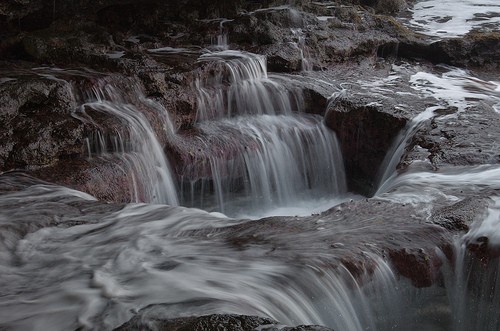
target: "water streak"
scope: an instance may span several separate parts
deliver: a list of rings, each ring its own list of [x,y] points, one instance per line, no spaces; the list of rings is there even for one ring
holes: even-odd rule
[[[223,218],[194,209],[140,204],[132,204],[110,210],[82,195],[50,185],[35,185],[18,192],[5,193],[0,196],[0,219],[4,227],[10,218],[10,226],[5,228],[2,239],[10,242],[0,256],[0,284],[4,290],[0,299],[0,327],[28,330],[60,330],[77,329],[110,330],[131,318],[139,309],[152,305],[166,318],[217,313],[251,314],[271,317],[286,325],[313,324],[327,325],[339,330],[386,330],[406,324],[402,314],[386,315],[386,311],[412,310],[405,304],[403,298],[414,291],[411,287],[399,282],[388,263],[372,254],[374,268],[372,272],[353,275],[341,264],[336,268],[327,268],[313,258],[306,264],[281,261],[265,256],[265,247],[239,250],[218,239],[219,229],[247,222]],[[40,204],[51,205],[44,213],[45,217],[40,217]],[[26,206],[13,214],[19,203]],[[83,212],[75,206],[86,206]],[[24,198],[29,198],[31,204],[26,204]],[[200,229],[204,235],[196,234]]]
[[[231,50],[207,53],[198,58],[201,63],[206,63],[213,75],[201,77],[196,81],[195,87],[198,93],[198,106],[197,117],[198,121],[243,115],[285,114],[302,109],[302,95],[300,89],[288,90],[283,85],[268,77],[266,58],[261,55]]]
[[[211,202],[201,200],[206,196],[201,187],[214,189],[219,210],[232,215],[257,209],[264,210],[274,207],[291,206],[303,199],[319,198],[326,194],[340,198],[346,191],[345,177],[340,150],[335,134],[322,123],[321,117],[303,114],[277,116],[265,115],[230,119],[201,123],[198,127],[202,133],[210,137],[218,137],[219,142],[212,142],[216,149],[221,149],[229,152],[219,155],[215,152],[208,156],[209,160],[194,160],[185,171],[193,175],[203,173],[202,167],[209,163],[211,175],[207,180],[211,185],[198,182],[195,186],[191,181],[184,188],[186,198],[191,200],[185,204],[210,209]]]
[[[470,231],[464,236],[457,239],[455,246],[456,254],[454,265],[449,266],[449,271],[445,279],[447,288],[449,288],[450,302],[453,317],[453,330],[457,331],[476,330],[500,330],[500,320],[497,315],[500,307],[500,197],[493,197],[493,201],[485,217],[477,219],[471,226]]]
[[[434,116],[434,111],[442,108],[440,105],[428,108],[408,122],[406,126],[398,135],[387,152],[380,166],[377,178],[377,190],[376,195],[384,190],[384,184],[392,177],[397,175],[396,171],[397,167],[400,162],[409,141],[415,134],[424,121],[428,120]]]
[[[124,126],[117,128],[114,135],[110,136],[99,131],[89,137],[88,145],[90,151],[100,157],[110,158],[117,157],[121,160],[124,167],[123,171],[127,174],[131,191],[131,201],[139,202],[162,203],[174,205],[178,204],[176,185],[173,179],[168,161],[165,157],[163,150],[148,120],[136,105],[129,103],[120,92],[111,84],[101,81],[102,84],[95,85],[89,90],[82,92],[84,101],[74,113],[75,117],[99,127],[97,123],[92,117],[95,112],[110,115]],[[159,105],[145,98],[137,86],[135,91],[143,107],[147,107],[155,112],[159,119],[163,119],[165,135],[173,134],[173,127],[165,110]]]

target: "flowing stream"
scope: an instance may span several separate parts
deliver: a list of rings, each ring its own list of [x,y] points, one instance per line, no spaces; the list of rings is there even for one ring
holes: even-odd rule
[[[106,204],[87,194],[64,187],[45,183],[15,172],[0,175],[0,330],[113,330],[140,312],[150,318],[171,318],[217,313],[257,315],[273,318],[284,325],[319,324],[341,331],[382,330],[500,330],[500,254],[481,261],[469,249],[484,244],[500,252],[500,167],[496,164],[427,170],[416,162],[400,174],[396,169],[407,143],[422,123],[436,116],[435,111],[452,105],[460,109],[448,117],[453,120],[470,105],[482,102],[498,113],[500,101],[498,81],[482,81],[462,70],[445,66],[441,74],[418,71],[408,81],[422,97],[434,96],[436,102],[413,119],[397,138],[379,170],[378,189],[374,199],[415,206],[416,214],[427,215],[433,202],[457,202],[455,191],[488,192],[489,202],[485,215],[474,220],[467,235],[455,238],[454,255],[450,261],[438,246],[434,252],[442,258],[442,282],[419,289],[397,274],[382,254],[367,249],[358,253],[370,262],[371,269],[358,274],[341,262],[342,254],[318,248],[319,242],[363,234],[374,226],[370,219],[347,222],[319,215],[304,233],[296,233],[293,226],[275,223],[250,235],[238,232],[253,224],[259,229],[259,218],[276,215],[307,216],[362,197],[348,192],[340,148],[335,133],[326,127],[321,116],[304,113],[303,90],[282,83],[294,77],[268,75],[264,56],[228,49],[227,37],[220,35],[216,51],[206,51],[197,61],[216,75],[199,75],[194,87],[198,92],[198,110],[194,136],[186,137],[175,131],[164,108],[144,96],[139,86],[133,86],[129,96],[107,81],[98,79],[89,90],[71,86],[79,102],[72,115],[86,123],[98,123],[94,116],[109,116],[117,121],[119,129],[98,131],[86,141],[90,158],[118,159],[130,182],[132,204]],[[196,154],[180,176],[174,173],[157,135],[173,144],[185,139]],[[146,113],[162,114],[157,131]],[[47,79],[64,79],[63,72],[51,72]],[[297,29],[299,47],[303,48],[303,33]],[[334,242],[329,245],[343,251],[343,243]],[[304,52],[304,70],[311,69]]]

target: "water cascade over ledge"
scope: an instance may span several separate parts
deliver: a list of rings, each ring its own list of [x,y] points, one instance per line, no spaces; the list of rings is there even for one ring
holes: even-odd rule
[[[290,208],[301,201],[318,200],[330,194],[334,200],[323,199],[319,204],[322,209],[325,203],[332,205],[345,199],[346,186],[340,149],[334,132],[325,126],[320,116],[303,113],[304,103],[301,88],[284,85],[282,81],[291,78],[281,77],[277,79],[268,77],[265,56],[232,50],[204,53],[198,61],[206,65],[209,75],[196,80],[198,95],[197,123],[195,136],[181,137],[187,149],[194,151],[194,155],[181,170],[181,194],[184,205],[219,211],[231,215],[250,215],[250,211],[261,209],[260,216],[267,215],[267,210]]]
[[[347,1],[293,1],[294,5],[261,1],[99,1],[90,6],[77,2],[37,2],[35,7],[18,0],[9,0],[0,6],[0,265],[0,331],[132,330],[343,331],[500,331],[500,84],[498,58],[498,5],[492,0],[456,0],[452,7],[447,0],[363,1],[363,7]]]
[[[175,184],[168,161],[165,157],[163,150],[147,118],[140,112],[136,106],[127,101],[115,87],[103,80],[88,91],[84,91],[82,105],[74,112],[74,116],[85,122],[94,122],[91,113],[102,113],[115,118],[122,127],[118,127],[112,136],[108,136],[98,131],[87,140],[88,150],[90,158],[94,156],[109,158],[115,156],[123,161],[124,172],[129,176],[132,195],[131,201],[140,202],[160,203],[174,205],[178,205],[178,199]],[[163,120],[164,135],[173,134],[173,129],[165,111],[151,100],[145,98],[139,88],[135,87],[133,92],[141,104],[140,106],[149,108],[156,112],[160,112],[159,118]]]

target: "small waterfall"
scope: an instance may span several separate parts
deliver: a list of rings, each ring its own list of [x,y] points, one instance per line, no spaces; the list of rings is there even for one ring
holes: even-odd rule
[[[216,47],[221,50],[227,50],[229,47],[229,41],[228,34],[224,27],[225,22],[230,22],[234,20],[228,19],[222,19],[219,24],[219,33],[217,36]]]
[[[296,28],[298,29],[291,29],[293,35],[297,37],[298,41],[297,41],[296,45],[300,52],[301,58],[301,66],[302,71],[312,71],[313,67],[310,54],[305,42],[306,40],[305,35],[302,29],[300,28]]]
[[[147,118],[137,107],[140,106],[153,111],[157,117],[162,120],[162,127],[166,130],[165,135],[173,134],[173,127],[165,110],[159,105],[152,101],[145,98],[137,85],[134,90],[137,98],[135,105],[128,101],[113,85],[101,80],[99,84],[95,85],[89,90],[83,92],[83,103],[74,113],[74,117],[98,126],[97,122],[92,118],[96,112],[112,116],[121,124],[114,128],[114,134],[110,136],[100,131],[94,133],[87,141],[90,157],[96,156],[104,158],[111,158],[116,157],[120,159],[123,170],[127,177],[132,196],[130,201],[137,202],[145,202],[178,205],[176,186],[171,174],[170,166],[164,155],[163,150]]]
[[[440,106],[433,106],[435,107],[430,107],[412,119],[398,135],[394,141],[391,147],[387,152],[379,168],[377,184],[377,191],[374,195],[378,195],[385,191],[388,181],[392,178],[397,175],[396,169],[401,160],[401,158],[409,141],[415,134],[423,122],[432,118],[435,110],[443,108]]]
[[[316,198],[326,195],[339,197],[346,192],[345,178],[340,150],[335,134],[324,125],[321,117],[299,113],[304,107],[302,92],[298,87],[288,88],[283,83],[286,77],[268,77],[265,56],[231,50],[206,53],[198,61],[205,64],[205,71],[213,75],[202,76],[195,82],[198,95],[197,138],[192,140],[193,150],[199,150],[199,154],[183,171],[181,194],[185,205],[211,209],[217,206],[217,210],[234,215],[234,211],[247,209],[260,210],[277,206],[292,205],[300,200]],[[211,144],[201,145],[198,140],[209,140]],[[228,207],[228,200],[233,205]]]
[[[199,58],[199,62],[205,63],[213,75],[206,77],[200,77],[195,84],[198,95],[198,106],[197,117],[198,121],[243,115],[276,114],[284,114],[301,109],[303,104],[301,91],[295,90],[288,90],[282,85],[268,77],[266,58],[261,55],[231,50],[204,54]]]
[[[472,224],[470,231],[463,238],[457,239],[456,248],[456,258],[454,270],[448,278],[448,284],[450,295],[450,303],[453,313],[453,331],[480,330],[500,330],[500,321],[499,317],[500,305],[500,197],[494,197],[494,202],[485,218]]]
[[[183,185],[184,197],[188,200],[185,204],[209,209],[213,201],[203,201],[211,190],[215,191],[216,203],[220,211],[232,214],[230,210],[245,205],[251,210],[260,210],[277,206],[292,205],[300,200],[315,198],[319,198],[323,195],[339,196],[347,191],[339,146],[335,134],[324,125],[321,117],[303,114],[274,116],[266,115],[221,120],[217,122],[206,122],[199,124],[198,128],[208,137],[219,137],[217,141],[211,141],[216,150],[221,149],[231,153],[220,154],[213,152],[205,159],[194,160],[185,170],[193,179]],[[207,165],[210,169],[210,178],[196,179],[196,174],[204,173]],[[228,200],[237,206],[227,207]],[[215,149],[207,145],[199,148]]]

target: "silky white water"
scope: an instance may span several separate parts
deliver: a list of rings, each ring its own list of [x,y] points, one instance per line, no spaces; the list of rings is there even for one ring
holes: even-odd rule
[[[297,206],[306,206],[310,203],[317,206],[332,206],[348,199],[342,158],[335,133],[325,126],[321,116],[301,113],[304,107],[302,92],[298,84],[284,84],[293,79],[285,76],[268,76],[266,58],[260,55],[228,49],[223,51],[207,52],[201,55],[198,61],[204,68],[194,86],[198,96],[197,122],[194,126],[198,132],[197,140],[207,143],[193,142],[199,152],[183,170],[180,188],[183,205],[222,212],[228,215],[256,218],[281,213],[297,215],[309,214],[318,208],[306,209]]]
[[[299,110],[303,107],[300,90],[288,90],[281,84],[268,76],[266,58],[261,55],[233,50],[226,50],[215,52],[209,52],[199,57],[199,62],[206,63],[207,67],[214,71],[215,75],[203,75],[195,82],[195,88],[198,94],[198,104],[197,117],[199,121],[242,115],[287,114]]]
[[[487,261],[470,252],[471,244],[494,253],[500,243],[499,216],[500,167],[496,164],[443,168],[433,172],[415,162],[401,174],[396,169],[405,147],[419,125],[437,115],[434,111],[451,105],[463,113],[482,102],[498,112],[498,81],[484,81],[463,70],[444,66],[442,72],[413,71],[409,79],[416,93],[437,99],[432,105],[426,104],[396,140],[379,172],[380,178],[375,200],[415,206],[415,213],[409,216],[420,222],[429,222],[434,206],[449,205],[464,197],[488,196],[490,200],[484,214],[478,214],[467,235],[456,238],[451,262],[437,246],[434,252],[443,258],[443,283],[420,289],[395,273],[384,252],[372,248],[377,245],[365,234],[382,222],[382,215],[368,213],[367,219],[343,219],[342,213],[318,218],[302,227],[278,222],[272,223],[250,219],[278,215],[308,215],[318,213],[353,197],[346,188],[343,165],[335,134],[326,128],[319,116],[302,114],[303,102],[301,91],[282,84],[291,77],[268,75],[263,56],[228,49],[228,42],[221,33],[216,52],[206,52],[197,62],[216,74],[201,73],[193,87],[198,94],[198,118],[194,126],[208,157],[199,153],[195,163],[186,165],[187,178],[178,178],[172,172],[151,122],[140,110],[144,107],[161,115],[166,110],[144,97],[140,88],[132,88],[134,98],[128,98],[112,84],[100,83],[83,93],[73,115],[86,123],[95,124],[94,115],[105,115],[118,120],[121,128],[112,134],[98,130],[87,139],[89,158],[120,159],[133,193],[130,200],[148,203],[112,204],[100,202],[88,194],[9,173],[0,175],[0,330],[112,330],[142,311],[162,319],[216,313],[249,314],[270,317],[285,325],[318,324],[338,330],[451,330],[499,330],[499,257],[492,254]],[[352,247],[341,242],[348,237],[356,237],[355,255],[367,263],[365,272],[352,272],[341,259]],[[385,95],[401,78],[397,69],[377,85],[370,82],[374,95]],[[161,116],[164,136],[170,143],[183,138],[167,118]],[[192,51],[168,47],[148,50],[155,55],[176,54]],[[445,33],[456,34],[464,32],[453,26]],[[232,150],[232,155],[217,152],[217,147]],[[395,231],[390,224],[380,228],[386,232]],[[204,209],[174,207],[178,203]],[[350,203],[339,206],[339,210],[353,208]],[[305,42],[298,33],[298,47]],[[60,79],[57,72],[47,79]],[[486,9],[497,6],[486,1]],[[302,219],[289,217],[290,222]]]
[[[74,116],[84,121],[95,123],[89,111],[100,112],[115,117],[124,126],[116,131],[112,137],[106,137],[99,131],[95,132],[95,138],[88,142],[90,158],[95,153],[100,157],[110,157],[117,156],[123,161],[124,171],[129,178],[132,195],[131,201],[140,202],[163,203],[173,205],[178,205],[177,191],[168,160],[166,159],[162,148],[148,120],[139,110],[136,105],[129,103],[114,86],[103,81],[103,86],[95,86],[85,94],[83,102],[79,108],[75,110]],[[151,100],[146,99],[137,86],[134,91],[138,96],[142,105],[151,108],[155,111],[160,111],[159,119],[163,119],[164,135],[173,134],[173,128],[165,110]],[[107,146],[110,139],[112,146]],[[126,134],[126,138],[121,136]]]

